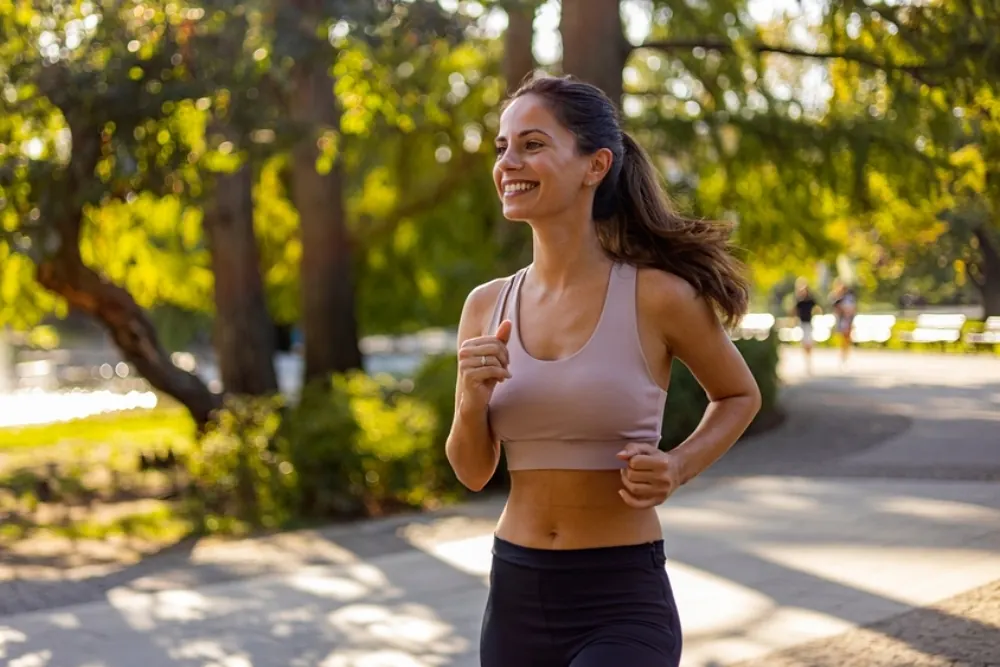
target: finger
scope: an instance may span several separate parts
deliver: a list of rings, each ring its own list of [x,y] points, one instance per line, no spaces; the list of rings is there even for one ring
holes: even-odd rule
[[[659,504],[658,499],[654,498],[641,499],[634,496],[625,489],[620,489],[619,494],[625,503],[631,507],[637,509],[645,509],[653,507]]]
[[[651,484],[644,482],[639,482],[629,479],[623,470],[622,479],[623,487],[633,496],[637,498],[646,498],[656,493],[655,490]]]
[[[622,469],[623,477],[635,483],[654,484],[658,482],[660,475],[654,471],[642,470],[637,470],[629,468]]]
[[[510,371],[504,366],[495,357],[476,357],[478,358],[464,359],[459,361],[459,372],[464,375],[468,375],[475,371],[487,369],[495,369],[500,372],[496,376],[504,380],[511,377]]]
[[[498,365],[504,367],[509,366],[507,356],[503,351],[495,354],[484,348],[477,350],[471,350],[460,354],[459,359],[460,365],[465,365],[469,367],[476,367],[490,365]]]
[[[487,366],[473,368],[465,371],[463,375],[468,381],[484,383],[491,380],[501,382],[511,377],[510,372],[499,366]]]
[[[488,345],[492,344],[506,347],[507,341],[501,339],[496,336],[480,336],[466,339],[459,348],[472,347],[482,345]]]
[[[659,473],[663,472],[670,464],[669,460],[661,454],[649,455],[651,454],[637,454],[628,460],[628,466],[630,470],[640,470],[651,471]]]
[[[512,322],[509,320],[503,320],[498,327],[495,335],[502,343],[506,344],[510,338],[512,330]]]
[[[509,354],[506,346],[496,341],[492,341],[462,348],[459,352],[459,358],[480,358],[484,356],[495,356],[505,367],[509,362]]]
[[[459,367],[463,369],[471,369],[492,366],[504,367],[501,361],[492,355],[485,355],[483,356],[479,356],[464,358],[459,360]]]
[[[628,442],[618,454],[619,459],[627,460],[634,456],[642,454],[653,454],[659,451],[656,447],[647,443],[635,442]]]

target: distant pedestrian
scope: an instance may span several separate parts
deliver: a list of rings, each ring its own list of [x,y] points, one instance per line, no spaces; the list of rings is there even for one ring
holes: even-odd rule
[[[832,297],[832,309],[837,318],[836,325],[837,331],[840,337],[841,365],[846,365],[852,344],[852,336],[853,322],[857,312],[857,299],[851,290],[841,280],[835,280]]]
[[[817,302],[813,296],[805,278],[800,278],[796,280],[795,291],[795,298],[794,313],[798,321],[802,336],[801,343],[804,353],[807,372],[811,374],[812,370],[811,355],[814,343],[812,319],[819,309]]]

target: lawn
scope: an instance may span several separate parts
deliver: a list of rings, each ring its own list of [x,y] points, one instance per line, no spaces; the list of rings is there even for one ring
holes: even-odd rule
[[[53,424],[0,428],[0,519],[0,547],[38,533],[71,535],[80,538],[100,539],[114,534],[156,534],[169,541],[184,531],[178,520],[172,516],[171,503],[160,500],[170,488],[171,479],[168,473],[158,471],[140,472],[140,454],[162,454],[171,451],[178,455],[191,451],[195,443],[194,424],[185,409],[170,406],[97,415]]]
[[[193,439],[194,423],[184,408],[171,406],[152,409],[141,409],[97,415],[53,424],[0,428],[0,454],[12,454],[19,450],[60,449],[69,446],[111,445],[139,449],[152,446],[157,447],[172,443],[178,446],[189,446]]]

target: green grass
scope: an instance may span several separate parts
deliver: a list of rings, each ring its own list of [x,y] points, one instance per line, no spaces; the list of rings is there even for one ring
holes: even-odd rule
[[[99,415],[53,424],[0,428],[0,452],[11,452],[16,450],[81,445],[124,445],[133,449],[171,444],[187,448],[194,437],[194,424],[186,410],[179,407],[164,407],[149,410],[141,409]]]

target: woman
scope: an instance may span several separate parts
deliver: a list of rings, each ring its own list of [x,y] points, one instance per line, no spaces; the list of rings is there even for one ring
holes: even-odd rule
[[[504,106],[496,145],[495,182],[507,219],[527,222],[533,233],[533,263],[507,280],[495,280],[474,289],[467,298],[459,325],[459,372],[454,419],[447,444],[447,456],[458,478],[471,490],[482,490],[497,468],[502,441],[510,471],[511,491],[495,533],[490,593],[483,622],[480,653],[483,667],[594,667],[599,666],[660,667],[679,664],[682,632],[665,567],[664,545],[656,506],[719,458],[748,426],[761,403],[755,381],[721,324],[736,322],[746,308],[748,290],[739,266],[727,251],[728,230],[713,224],[681,218],[669,209],[648,156],[620,128],[615,107],[598,88],[567,78],[539,78],[524,84]],[[701,424],[686,441],[668,453],[657,449],[671,361],[675,357],[686,363],[712,401]]]

